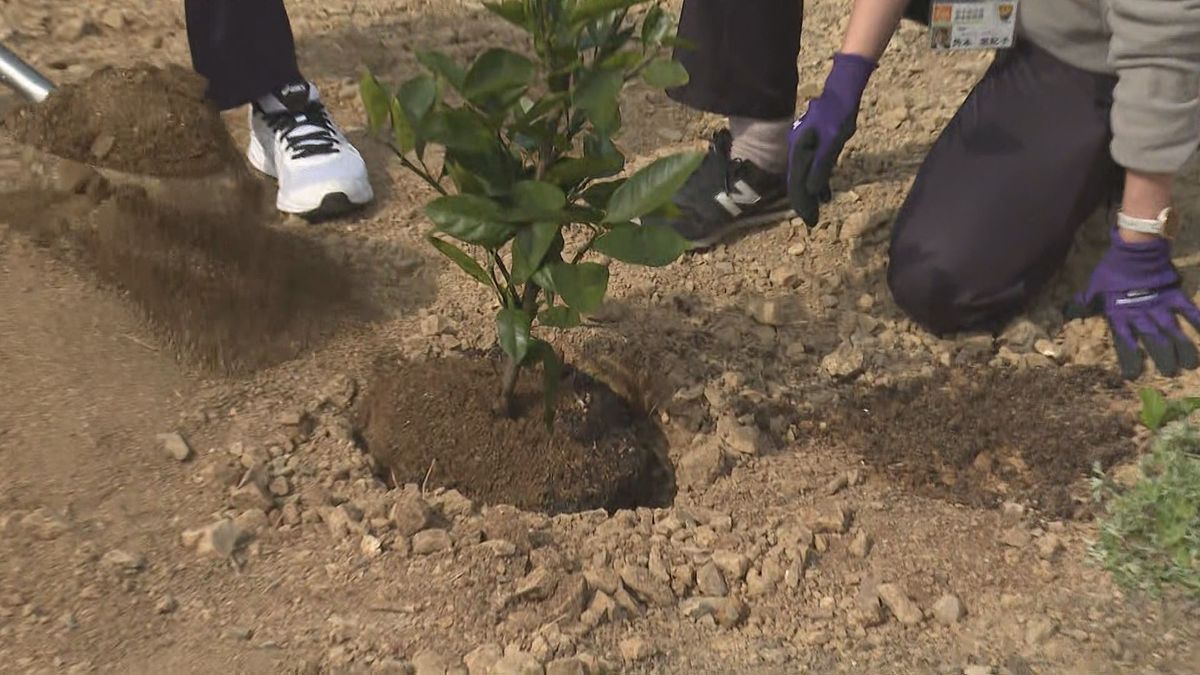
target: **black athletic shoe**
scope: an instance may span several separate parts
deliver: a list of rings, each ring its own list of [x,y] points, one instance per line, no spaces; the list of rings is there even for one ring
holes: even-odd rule
[[[711,246],[738,230],[785,219],[792,213],[788,200],[785,175],[769,173],[748,161],[731,158],[732,136],[728,130],[723,130],[714,135],[709,152],[701,165],[674,197],[674,203],[682,213],[677,217],[663,221],[700,249]]]

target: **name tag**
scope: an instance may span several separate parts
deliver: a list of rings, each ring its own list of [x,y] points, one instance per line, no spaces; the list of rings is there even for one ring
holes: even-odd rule
[[[931,46],[936,51],[947,51],[981,49],[1001,49],[1011,47],[1014,41],[1018,0],[932,0],[930,23]]]

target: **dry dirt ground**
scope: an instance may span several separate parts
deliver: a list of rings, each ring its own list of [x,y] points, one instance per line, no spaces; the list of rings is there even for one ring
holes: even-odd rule
[[[811,231],[787,221],[655,272],[617,268],[610,304],[584,330],[552,337],[571,359],[631,396],[654,401],[680,486],[672,507],[551,516],[473,502],[436,484],[391,488],[361,450],[352,419],[378,359],[439,357],[491,346],[491,306],[422,244],[424,191],[364,136],[355,82],[363,64],[393,83],[415,72],[414,48],[437,47],[464,58],[513,35],[473,3],[448,0],[289,1],[303,66],[370,161],[379,202],[363,215],[314,228],[290,220],[271,227],[319,244],[329,258],[352,268],[355,297],[370,297],[378,313],[283,361],[232,375],[179,356],[129,295],[24,234],[21,221],[0,224],[0,669],[18,673],[601,673],[1200,673],[1200,608],[1181,600],[1157,602],[1122,593],[1087,558],[1092,525],[1085,480],[1094,460],[1108,466],[1139,451],[1145,439],[1133,424],[1134,387],[1111,380],[1113,364],[1101,321],[1063,326],[1055,307],[1085,278],[1104,232],[1097,220],[1052,291],[1004,335],[931,339],[902,320],[883,286],[887,225],[927,147],[987,63],[987,55],[935,57],[923,49],[923,31],[906,26],[875,79],[823,224]],[[139,0],[0,0],[0,39],[62,83],[77,82],[104,65],[188,63],[180,3]],[[638,159],[702,143],[721,121],[680,109],[657,93],[633,89],[623,147]],[[810,2],[801,94],[816,93],[849,1]],[[0,144],[0,192],[20,185],[27,172],[17,148]],[[1181,183],[1183,218],[1200,224],[1200,193],[1194,168]],[[1178,262],[1195,288],[1200,228],[1189,228]],[[1169,391],[1196,391],[1200,380],[1191,373],[1176,382],[1148,381]],[[239,141],[245,138],[243,111],[226,118]],[[18,103],[0,91],[0,113]]]

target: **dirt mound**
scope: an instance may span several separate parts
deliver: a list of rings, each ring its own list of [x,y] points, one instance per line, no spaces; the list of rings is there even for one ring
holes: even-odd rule
[[[191,177],[213,174],[239,159],[218,111],[204,98],[205,80],[187,69],[173,65],[163,69],[146,66],[101,69],[80,84],[60,87],[41,104],[24,106],[13,113],[5,124],[17,140],[65,158],[127,172],[165,177]]]
[[[529,374],[522,378],[517,394],[525,414],[514,420],[500,418],[492,413],[500,379],[500,366],[485,359],[454,358],[424,362],[407,362],[379,367],[360,414],[360,431],[371,453],[394,482],[453,488],[478,501],[554,513],[603,508],[612,509],[669,504],[669,479],[654,449],[665,443],[655,424],[626,404],[607,387],[577,371],[567,374],[562,384],[559,415],[552,432],[546,428],[540,414],[540,388]]]
[[[840,423],[865,460],[916,493],[974,506],[995,507],[1007,499],[1027,503],[1057,517],[1082,516],[1071,497],[1072,488],[1098,463],[1106,469],[1133,451],[1131,420],[1113,411],[1105,391],[1123,392],[1114,375],[1099,370],[1070,368],[1057,371],[1029,370],[1020,372],[988,370],[944,372],[932,380],[918,381],[904,388],[861,393],[854,397]]]
[[[231,373],[273,365],[289,359],[321,342],[348,320],[367,319],[373,312],[365,298],[360,300],[349,270],[314,241],[267,226],[248,208],[242,216],[178,210],[152,201],[134,187],[111,188],[97,175],[77,195],[34,191],[0,196],[0,219],[98,278],[103,283],[115,286],[144,311],[152,326],[176,352],[211,368]]]

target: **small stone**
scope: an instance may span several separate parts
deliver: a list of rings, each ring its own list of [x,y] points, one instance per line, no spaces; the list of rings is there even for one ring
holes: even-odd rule
[[[491,675],[544,675],[545,671],[541,663],[531,653],[515,651],[505,655],[495,663],[490,671]]]
[[[757,456],[768,450],[766,437],[757,427],[739,424],[732,416],[726,415],[719,419],[717,425],[717,434],[726,445],[735,453],[748,456]]]
[[[270,494],[276,497],[284,497],[291,493],[291,487],[287,477],[280,476],[273,479],[270,483],[268,487]]]
[[[769,279],[773,286],[780,287],[786,289],[792,289],[799,285],[801,278],[799,270],[789,266],[782,266],[770,271]]]
[[[962,669],[963,675],[994,675],[995,673],[994,669],[990,666],[982,665],[969,665]]]
[[[336,540],[344,539],[361,531],[361,526],[357,525],[362,518],[362,512],[347,503],[334,508],[324,511],[323,516],[327,527],[332,537]]]
[[[744,555],[729,550],[718,550],[712,556],[712,561],[723,573],[726,583],[741,581],[745,578],[750,566],[750,560]]]
[[[1051,340],[1045,339],[1039,339],[1034,344],[1034,350],[1039,354],[1056,362],[1061,362],[1065,355],[1062,347]]]
[[[68,531],[69,527],[66,521],[56,513],[43,507],[26,514],[21,520],[22,527],[32,535],[40,539],[47,540],[55,539]]]
[[[294,503],[288,503],[281,508],[282,523],[291,526],[296,526],[301,524],[302,520],[302,514],[298,505]]]
[[[365,557],[372,558],[377,557],[382,554],[382,543],[380,539],[371,535],[364,535],[360,543],[360,550]]]
[[[855,624],[865,627],[872,627],[882,624],[885,619],[882,605],[875,589],[864,585],[856,595],[854,608],[851,613],[851,619]]]
[[[432,511],[421,496],[413,492],[404,491],[391,509],[390,517],[401,536],[410,537],[429,527],[432,523]]]
[[[878,228],[887,223],[891,217],[891,213],[887,211],[860,211],[850,215],[842,225],[839,234],[839,239],[844,242],[848,242],[861,238],[873,230]]]
[[[852,541],[849,547],[850,553],[858,558],[866,558],[870,552],[873,545],[872,537],[865,531],[859,530]]]
[[[146,561],[143,555],[137,554],[132,554],[123,550],[118,549],[114,549],[105,554],[100,561],[103,566],[113,571],[124,574],[132,574],[140,571],[145,567]]]
[[[255,508],[244,511],[235,518],[235,524],[241,531],[249,533],[258,533],[265,529],[269,526],[269,519],[266,513],[261,509]]]
[[[713,561],[709,561],[697,571],[697,588],[703,595],[717,597],[722,597],[728,594],[728,588],[724,578],[720,570]]]
[[[515,599],[542,601],[553,595],[558,586],[560,575],[544,567],[539,567],[530,572],[518,585],[514,595]]]
[[[878,586],[877,592],[880,599],[889,610],[903,625],[915,625],[921,623],[924,617],[920,609],[899,586],[892,584],[882,584]]]
[[[822,370],[833,379],[849,379],[858,375],[862,372],[865,366],[865,356],[862,350],[856,347],[848,341],[845,341],[835,350],[824,357],[821,361]]]
[[[126,17],[123,11],[117,8],[111,8],[104,11],[100,16],[101,23],[113,30],[120,30],[124,28],[126,24]]]
[[[224,558],[231,556],[243,540],[244,535],[235,522],[229,519],[223,519],[197,530],[191,530],[183,532],[183,540],[186,546],[194,546],[198,554],[203,556],[208,555]]]
[[[437,493],[430,498],[430,506],[447,518],[452,520],[469,516],[474,512],[474,503],[455,489],[451,489]]]
[[[490,551],[495,558],[505,558],[514,556],[517,552],[517,547],[513,542],[502,539],[483,541],[482,546]]]
[[[765,326],[778,327],[786,325],[789,321],[787,309],[780,300],[756,298],[751,298],[746,305],[747,312],[754,321]]]
[[[1038,554],[1042,559],[1053,561],[1061,555],[1065,548],[1063,541],[1057,534],[1049,533],[1039,539],[1037,544]]]
[[[621,584],[620,577],[615,570],[608,568],[593,569],[584,570],[584,577],[588,585],[592,590],[603,592],[611,596],[616,593]]]
[[[630,566],[622,569],[620,574],[625,586],[635,597],[648,605],[657,606],[666,606],[674,603],[674,595],[668,584],[658,579],[645,568],[637,566]]]
[[[167,595],[161,598],[156,602],[155,609],[155,613],[162,615],[173,613],[178,607],[178,601],[173,596]]]
[[[279,413],[276,418],[276,422],[279,426],[288,427],[299,427],[305,423],[307,416],[303,411],[294,409],[286,410]]]
[[[955,624],[962,620],[965,614],[965,610],[961,602],[958,597],[952,594],[945,594],[932,606],[932,612],[935,619],[940,623],[947,626]]]
[[[462,659],[470,675],[489,675],[493,666],[503,657],[503,648],[497,644],[483,644],[470,652]]]
[[[545,675],[588,675],[588,671],[582,660],[573,657],[554,660],[547,664],[545,670]]]
[[[825,494],[832,496],[837,494],[847,487],[849,484],[849,479],[845,474],[841,474],[829,481],[824,488]]]
[[[423,650],[415,655],[411,662],[414,670],[414,675],[446,675],[452,663],[450,659],[438,653],[431,650]]]
[[[806,242],[802,240],[791,245],[787,250],[787,254],[794,257],[801,256],[806,252],[807,246]]]
[[[412,537],[412,548],[414,553],[418,555],[428,555],[437,552],[449,550],[452,545],[451,539],[449,533],[443,529],[429,529],[418,533]]]
[[[711,485],[719,478],[728,473],[728,466],[720,443],[714,439],[710,438],[691,449],[680,459],[676,468],[676,479],[680,487],[689,490],[697,490],[705,488]]]
[[[253,628],[239,627],[233,627],[226,629],[225,634],[228,638],[238,641],[247,641],[251,639],[254,633]]]
[[[240,487],[232,488],[229,495],[229,503],[235,508],[240,510],[257,509],[268,511],[274,507],[274,499],[255,481],[251,480]]]
[[[646,660],[655,655],[656,651],[649,641],[640,637],[631,637],[620,641],[618,648],[623,660],[628,663],[634,663]]]
[[[1044,644],[1058,632],[1058,625],[1052,620],[1048,618],[1042,617],[1033,619],[1027,624],[1025,632],[1025,642],[1031,646],[1038,646]]]
[[[97,160],[102,160],[110,154],[115,145],[116,139],[114,135],[110,133],[100,133],[94,140],[90,149],[90,154]]]
[[[193,450],[182,435],[176,432],[160,434],[156,437],[164,452],[178,462],[184,462],[192,457]]]
[[[848,531],[852,518],[852,513],[847,509],[838,506],[822,510],[813,517],[811,527],[812,531],[819,534],[824,533],[843,534]]]
[[[1000,536],[1000,542],[1005,545],[1014,548],[1023,548],[1029,545],[1032,541],[1032,535],[1022,527],[1013,527],[1003,531]]]

